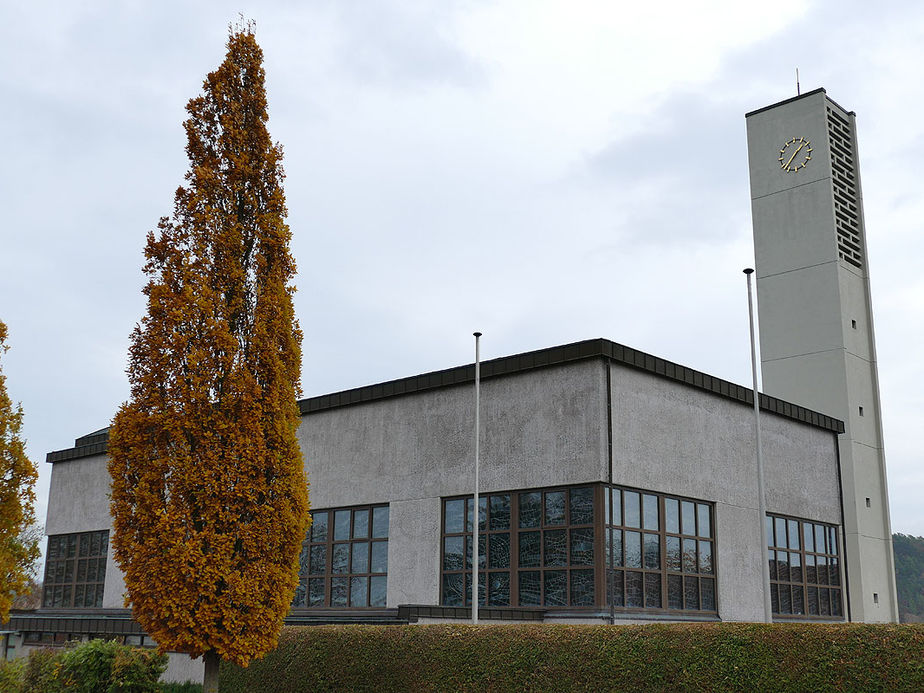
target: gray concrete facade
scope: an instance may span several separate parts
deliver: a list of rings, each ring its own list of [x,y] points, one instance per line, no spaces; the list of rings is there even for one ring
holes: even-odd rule
[[[820,89],[746,115],[759,314],[761,363],[765,392],[825,412],[844,421],[846,431],[839,440],[845,503],[844,524],[848,554],[856,556],[849,569],[851,610],[855,620],[896,622],[898,618],[868,263],[854,113],[845,111]]]

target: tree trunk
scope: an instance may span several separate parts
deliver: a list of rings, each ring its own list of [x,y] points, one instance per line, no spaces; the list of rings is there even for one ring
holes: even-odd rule
[[[220,659],[216,651],[212,650],[203,655],[204,667],[203,693],[218,693],[218,679]]]

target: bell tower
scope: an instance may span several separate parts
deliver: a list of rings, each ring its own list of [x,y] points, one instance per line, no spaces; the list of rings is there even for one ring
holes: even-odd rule
[[[844,545],[841,552],[846,566],[851,620],[871,622],[898,622],[898,618],[869,275],[854,112],[844,110],[819,89],[746,114],[763,388],[766,393],[844,420],[846,430],[839,441],[844,517]]]

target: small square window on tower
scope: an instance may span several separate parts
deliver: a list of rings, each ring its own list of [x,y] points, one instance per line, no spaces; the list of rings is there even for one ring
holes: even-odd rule
[[[864,410],[863,406],[859,406],[858,408],[859,412],[859,416],[864,416]]]
[[[851,320],[851,325],[853,329],[857,329],[857,321],[854,319]]]

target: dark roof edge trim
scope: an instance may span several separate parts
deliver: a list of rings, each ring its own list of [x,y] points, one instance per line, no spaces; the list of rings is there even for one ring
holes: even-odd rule
[[[598,338],[489,360],[481,363],[481,378],[487,379],[594,358],[603,358],[753,406],[753,393],[751,389],[602,338]],[[474,363],[461,366],[300,400],[298,406],[302,416],[328,410],[420,392],[474,382]],[[837,433],[844,433],[844,424],[840,420],[761,393],[760,409]],[[79,443],[92,437],[93,443],[48,453],[46,461],[52,463],[106,453],[108,431],[99,431],[74,441]]]
[[[820,93],[826,94],[826,91],[823,87],[774,103],[749,112],[745,114],[745,118],[767,111],[792,102]]]

